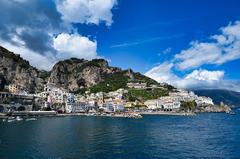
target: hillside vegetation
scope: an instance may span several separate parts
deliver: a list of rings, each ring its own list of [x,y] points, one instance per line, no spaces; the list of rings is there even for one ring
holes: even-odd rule
[[[128,93],[127,98],[129,101],[144,101],[152,99],[156,99],[162,96],[166,96],[169,95],[169,91],[166,89],[158,88],[154,88],[156,89],[128,89]]]

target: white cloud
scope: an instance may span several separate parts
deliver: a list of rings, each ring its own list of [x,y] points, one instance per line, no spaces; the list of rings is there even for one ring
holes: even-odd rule
[[[223,79],[224,73],[224,71],[216,71],[200,70],[202,69],[192,71],[192,72],[186,75],[182,78],[173,73],[174,64],[172,63],[165,62],[153,68],[145,73],[145,75],[156,80],[157,81],[161,83],[168,83],[173,85],[177,87],[186,88],[191,87],[194,83],[197,85],[200,83],[214,83],[219,81]]]
[[[176,54],[174,58],[168,62],[165,62],[153,68],[144,74],[160,82],[165,82],[181,88],[201,88],[199,89],[207,88],[211,88],[228,89],[236,91],[240,91],[239,81],[236,81],[224,79],[224,71],[218,70],[213,71],[198,69],[201,66],[207,64],[219,65],[230,61],[235,60],[240,58],[240,21],[236,21],[235,23],[230,23],[228,26],[220,28],[221,34],[214,35],[209,38],[208,42],[202,42],[194,41],[190,43],[190,48],[183,50],[178,54]],[[180,71],[191,70],[194,69],[191,73],[185,74],[185,71],[180,73],[186,75],[183,77],[177,76],[173,71]]]
[[[194,42],[190,48],[186,50],[181,51],[181,53],[175,55],[175,60],[177,61],[177,65],[176,65],[178,69],[183,70],[195,68],[200,66],[204,64],[207,64],[215,62],[221,55],[221,51],[217,45],[209,43],[204,43]]]
[[[218,71],[220,70],[215,71],[203,70],[199,69],[201,70],[195,70],[188,74],[184,77],[172,83],[178,87],[183,88],[201,88],[199,89],[206,88],[219,88],[223,85],[220,85],[221,82],[224,82],[224,78],[223,80],[224,75],[224,71]]]
[[[233,38],[237,38],[239,41],[240,37],[240,29],[239,31],[240,25],[240,21],[236,21],[234,24],[230,23],[227,27],[222,27],[221,30],[222,31],[224,35],[228,36],[228,38],[232,37]]]
[[[192,79],[202,81],[218,81],[224,76],[224,72],[222,71],[216,71],[200,70],[194,70],[194,71],[186,76],[185,79]]]
[[[173,49],[169,47],[167,48],[161,52],[157,54],[159,55],[158,56],[166,55],[167,54],[171,52],[172,50]]]
[[[58,1],[57,4],[57,8],[58,10],[62,15],[63,20],[72,23],[90,23],[98,25],[101,21],[106,22],[106,25],[110,26],[113,22],[112,17],[113,17],[111,9],[117,4],[117,0],[64,0],[62,1]]]
[[[210,42],[202,42],[194,41],[196,42],[191,42],[191,47],[185,50],[183,50],[178,54],[175,55],[175,57],[176,67],[181,70],[187,70],[199,67],[205,64],[213,64],[217,65],[225,63],[232,60],[239,59],[240,57],[240,21],[236,21],[236,22],[232,24],[230,23],[228,26],[220,28],[221,34],[215,35],[214,35],[209,38]]]
[[[73,57],[89,59],[92,59],[97,57],[97,51],[96,53],[97,47],[97,43],[96,41],[92,41],[88,38],[75,33],[76,34],[72,34],[62,33],[63,34],[59,34],[56,38],[53,39],[53,46],[58,52],[57,56],[59,59],[63,59]]]
[[[182,34],[174,34],[176,35],[164,36],[160,36],[147,39],[130,42],[126,42],[117,44],[111,46],[111,48],[117,48],[130,46],[134,46],[139,45],[150,42],[161,40],[165,40],[175,38],[181,37],[184,35]],[[170,50],[168,51],[171,51],[171,48],[169,48]]]
[[[51,53],[47,53],[43,55],[31,50],[26,47],[24,41],[16,37],[13,37],[14,44],[1,40],[0,41],[1,45],[11,51],[15,53],[19,54],[25,59],[29,61],[31,65],[38,68],[47,70],[51,70],[52,67],[57,61],[73,57],[89,59],[98,58],[96,50],[97,48],[97,42],[93,41],[86,37],[83,37],[78,34],[69,34],[63,33],[56,36],[58,37],[53,37],[53,48],[57,50],[56,55],[52,55]]]
[[[74,34],[70,34],[77,28],[71,23],[78,23],[95,24],[97,25],[102,22],[109,26],[113,23],[112,16],[113,18],[112,10],[115,5],[117,5],[117,0],[49,0],[47,4],[43,1],[13,0],[8,1],[0,1],[1,8],[0,13],[3,18],[0,18],[0,41],[2,46],[14,52],[21,54],[21,56],[29,61],[34,66],[43,69],[49,70],[56,61],[72,57],[90,59],[98,57],[97,54],[97,43],[95,40],[91,40],[87,37],[84,37],[76,33]]]
[[[162,54],[167,54],[171,52],[172,50],[173,49],[169,47],[167,48],[164,50],[163,50]]]
[[[178,80],[178,77],[177,76],[173,74],[172,69],[174,65],[175,64],[166,62],[164,63],[163,63],[155,67],[154,67],[145,73],[145,75],[153,79],[154,79],[159,82],[173,83],[173,81]]]
[[[27,48],[23,45],[14,45],[11,43],[10,43],[3,41],[0,40],[1,45],[11,51],[15,53],[20,54],[20,56],[29,61],[32,66],[42,69],[46,70],[50,70],[54,64],[55,64],[56,60],[55,58],[50,56],[51,54],[48,54],[49,56],[45,56],[35,52]]]
[[[213,71],[199,69],[195,70],[188,74],[183,77],[180,77],[175,74],[174,73],[172,69],[174,68],[174,64],[165,62],[157,66],[152,68],[152,69],[145,73],[145,75],[159,82],[164,82],[172,85],[178,88],[197,89],[227,89],[239,92],[240,88],[239,81],[235,81],[229,80],[224,79],[224,71],[217,70]]]

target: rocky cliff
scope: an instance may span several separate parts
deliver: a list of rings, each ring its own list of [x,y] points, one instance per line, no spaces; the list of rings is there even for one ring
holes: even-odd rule
[[[95,85],[100,82],[104,80],[104,74],[113,74],[117,72],[121,71],[121,69],[112,67],[110,67],[106,61],[102,59],[95,59],[91,61],[88,61],[83,59],[71,58],[71,59],[60,61],[54,65],[49,78],[49,82],[57,84],[57,85],[62,87],[67,88],[72,91],[75,91],[81,88],[89,87]]]
[[[38,90],[39,90],[43,89],[43,85],[45,84],[47,79],[48,73],[47,71],[41,71],[31,66],[28,61],[27,61],[20,57],[20,55],[15,54],[0,46],[0,73],[5,79],[7,84],[16,84],[20,85],[24,87],[30,92],[32,93]]]
[[[57,86],[66,88],[73,92],[78,91],[82,89],[89,89],[97,91],[109,91],[117,89],[126,86],[127,81],[134,81],[145,82],[149,84],[156,84],[157,82],[139,73],[134,73],[131,69],[127,70],[121,70],[120,68],[114,67],[109,66],[107,61],[103,59],[94,59],[90,61],[82,59],[73,58],[62,61],[57,62],[54,66],[49,72],[32,67],[29,62],[20,57],[20,55],[15,54],[0,46],[0,74],[2,74],[6,80],[8,84],[16,84],[24,86],[29,92],[38,92],[43,90],[43,86],[48,82],[55,83]]]

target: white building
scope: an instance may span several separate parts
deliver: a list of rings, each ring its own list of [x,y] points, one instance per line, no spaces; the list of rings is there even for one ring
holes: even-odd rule
[[[154,110],[159,109],[165,111],[170,111],[179,109],[181,105],[181,103],[173,98],[172,98],[168,96],[164,97],[162,97],[158,99],[151,100],[147,100],[144,104],[148,107],[148,109]]]
[[[54,103],[63,104],[67,102],[69,102],[73,100],[74,100],[74,95],[70,93],[65,89],[57,87],[53,84],[51,83],[47,83],[44,88],[44,92],[42,92],[38,95],[44,98],[48,98],[49,96],[53,99],[52,100],[53,105]]]
[[[75,108],[75,112],[86,112],[87,110],[86,102],[77,102],[74,104],[76,104]]]
[[[92,110],[96,110],[97,106],[97,102],[94,100],[90,100],[86,102],[86,108],[88,111]]]
[[[12,84],[11,84],[7,86],[7,90],[8,89],[10,93],[18,95],[28,95],[28,94],[24,87],[20,85]]]
[[[83,113],[87,111],[87,106],[85,102],[78,102],[74,103],[66,103],[66,112],[69,113]]]
[[[199,97],[194,101],[196,102],[198,106],[209,105],[214,105],[213,100],[211,98],[207,97],[199,96],[201,97]]]
[[[179,102],[184,101],[194,101],[196,102],[198,106],[207,105],[214,105],[214,104],[211,98],[207,97],[198,96],[194,94],[195,93],[191,91],[179,90],[177,91],[179,92],[173,92],[169,93],[169,95],[179,101]]]
[[[105,103],[100,107],[99,108],[101,109],[105,112],[109,113],[114,112],[114,108],[112,103]]]
[[[160,108],[158,102],[158,100],[156,99],[152,100],[148,100],[144,102],[144,106],[145,104],[148,108],[149,109],[154,110]]]
[[[131,83],[127,83],[127,87],[131,88],[142,89],[146,88],[147,84],[145,83],[139,83],[129,82]]]
[[[124,105],[120,104],[116,104],[114,105],[113,106],[114,112],[123,112],[125,110]]]
[[[181,90],[179,88],[178,92],[173,92],[169,93],[169,97],[170,96],[173,98],[175,98],[175,100],[182,101],[193,101],[197,99],[199,97],[196,95],[191,91],[187,92],[189,91]]]

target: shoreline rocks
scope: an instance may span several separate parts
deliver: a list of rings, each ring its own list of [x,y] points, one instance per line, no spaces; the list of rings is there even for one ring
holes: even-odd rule
[[[201,113],[205,112],[212,113],[210,112],[215,113],[221,113],[219,112],[230,113],[232,111],[230,107],[226,105],[218,105],[220,106],[216,105],[208,105],[204,107],[200,107],[193,112],[197,113]]]

